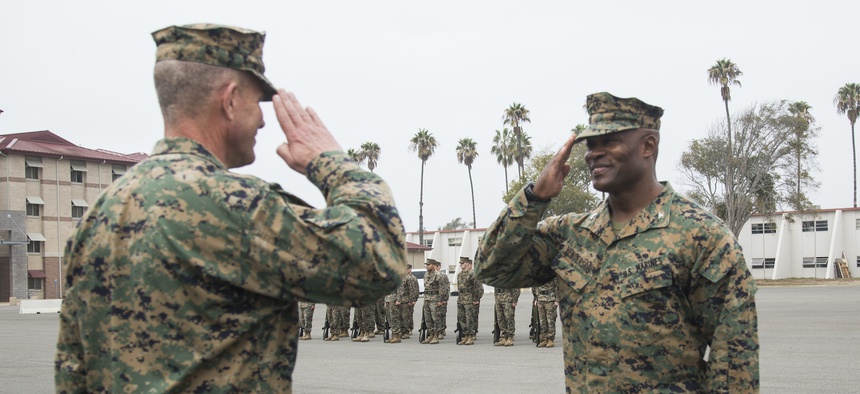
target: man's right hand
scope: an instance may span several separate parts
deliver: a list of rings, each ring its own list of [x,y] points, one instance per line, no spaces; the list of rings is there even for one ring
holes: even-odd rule
[[[575,142],[576,134],[572,133],[570,137],[543,170],[541,174],[535,183],[532,191],[537,198],[541,200],[548,200],[559,195],[563,187],[564,179],[570,171],[571,167],[567,162],[570,156],[572,148]]]
[[[312,159],[327,151],[342,151],[341,147],[328,130],[313,109],[302,107],[293,94],[287,92],[283,89],[278,89],[278,93],[272,99],[273,104],[278,121],[288,141],[277,147],[277,154],[294,170],[302,174],[306,174],[307,166]]]

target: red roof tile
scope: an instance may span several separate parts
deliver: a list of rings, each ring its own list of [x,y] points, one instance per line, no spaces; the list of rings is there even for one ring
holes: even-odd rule
[[[80,159],[94,161],[102,161],[126,164],[136,164],[147,157],[145,153],[122,154],[102,149],[91,149],[78,146],[66,140],[47,130],[27,132],[0,135],[0,152],[6,153],[10,152],[52,157],[63,157],[69,159]]]

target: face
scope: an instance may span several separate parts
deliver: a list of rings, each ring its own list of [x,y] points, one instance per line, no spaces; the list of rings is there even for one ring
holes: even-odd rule
[[[251,164],[255,159],[254,147],[256,142],[256,131],[264,126],[264,122],[260,102],[263,97],[263,91],[259,82],[250,78],[241,78],[236,93],[236,116],[233,127],[228,134],[228,153],[230,163],[226,163],[230,169]]]
[[[435,264],[425,264],[425,268],[426,268],[428,272],[432,272],[435,271],[436,267]]]
[[[593,186],[596,190],[613,194],[627,190],[645,175],[648,168],[648,163],[643,155],[643,142],[649,131],[642,129],[637,129],[586,138],[587,149],[585,155],[585,160],[590,172]]]
[[[470,271],[472,268],[472,264],[469,263],[464,261],[461,261],[460,264],[461,270],[464,271]]]

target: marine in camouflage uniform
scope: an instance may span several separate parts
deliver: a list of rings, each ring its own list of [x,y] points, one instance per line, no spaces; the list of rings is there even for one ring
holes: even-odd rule
[[[555,324],[558,313],[558,300],[556,280],[554,279],[538,287],[532,287],[532,291],[534,298],[534,302],[538,312],[538,319],[540,327],[539,342],[537,346],[543,348],[547,347],[550,348],[554,347],[555,335]]]
[[[427,329],[427,335],[422,344],[437,344],[439,340],[439,334],[442,329],[441,314],[441,309],[444,305],[442,300],[444,289],[444,280],[443,275],[439,271],[440,263],[433,259],[428,259],[426,264],[427,270],[424,279],[425,290],[424,293],[423,316]]]
[[[273,98],[274,89],[262,75],[262,34],[248,30],[208,25],[174,26],[152,33],[158,45],[155,84],[164,117],[165,138],[156,143],[151,155],[110,186],[88,210],[68,242],[64,254],[65,289],[55,363],[56,392],[290,392],[298,342],[298,301],[360,306],[372,302],[396,288],[406,267],[405,232],[387,184],[349,159],[313,111],[302,107],[293,95],[282,90]],[[327,208],[315,209],[275,184],[227,170],[254,162],[254,135],[264,123],[259,101],[274,99],[275,113],[289,142],[276,150],[285,163],[315,184],[326,198]]]
[[[505,287],[536,286],[557,278],[563,330],[566,385],[568,392],[757,392],[759,388],[758,337],[755,298],[756,287],[735,237],[721,220],[675,191],[668,183],[657,183],[655,170],[662,110],[634,98],[622,99],[603,92],[588,96],[589,127],[580,136],[571,136],[543,171],[541,177],[514,196],[499,218],[490,226],[479,248],[475,274],[486,283]],[[587,141],[585,160],[591,170],[594,189],[608,192],[609,198],[589,212],[551,217],[541,221],[549,201],[561,191],[572,146],[579,138]],[[708,360],[702,360],[709,347]]]
[[[457,310],[457,317],[460,328],[463,332],[463,338],[457,345],[473,345],[477,331],[478,323],[478,312],[477,308],[483,295],[483,286],[475,277],[472,267],[472,260],[462,256],[460,260],[461,270],[457,276],[458,293]]]
[[[329,322],[329,336],[325,337],[324,340],[329,341],[338,341],[340,337],[345,336],[341,333],[341,329],[343,326],[341,309],[347,309],[347,307],[332,305],[326,304],[326,317]]]
[[[315,304],[311,302],[299,302],[299,312],[300,326],[304,334],[298,338],[301,340],[308,340],[312,339],[311,334]]]
[[[393,292],[385,296],[383,300],[384,302],[384,307],[385,319],[389,322],[390,332],[390,336],[388,340],[385,340],[386,343],[400,343],[401,341],[399,331],[399,323],[400,319],[397,315],[400,310],[397,310],[395,302],[397,297],[397,293],[402,286],[403,281],[401,279],[401,285]]]
[[[400,327],[402,339],[409,339],[414,328],[414,307],[420,295],[419,285],[417,279],[409,268],[404,276],[403,282],[400,289],[402,293],[399,290],[396,303],[400,309],[401,324]]]
[[[494,311],[498,322],[500,333],[498,342],[494,343],[495,346],[513,346],[514,337],[516,328],[515,323],[515,313],[516,307],[521,291],[519,288],[509,289],[496,287],[494,290]]]
[[[439,327],[437,331],[437,338],[441,340],[445,338],[447,327],[447,316],[448,302],[450,298],[451,288],[450,281],[447,273],[439,271],[441,278],[441,282],[440,300],[441,304],[438,309],[437,307]]]

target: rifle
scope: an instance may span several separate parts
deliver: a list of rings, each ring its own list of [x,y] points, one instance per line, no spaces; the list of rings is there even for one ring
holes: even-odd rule
[[[359,326],[357,320],[357,316],[354,316],[353,322],[352,326],[350,330],[352,331],[351,338],[355,338],[358,336],[359,330]],[[359,313],[357,307],[356,310],[356,314],[358,314]]]
[[[455,333],[457,333],[456,341],[458,345],[462,340],[464,335],[460,322],[458,321],[456,326]]]
[[[419,342],[423,342],[426,338],[427,334],[427,327],[424,313],[422,312],[422,319],[421,324],[419,330]]]
[[[327,315],[325,321],[323,328],[323,338],[327,338],[329,337],[330,323]]]
[[[384,325],[384,332],[383,337],[385,342],[388,342],[390,339],[390,324],[388,320],[386,318]]]
[[[532,313],[530,326],[531,328],[530,332],[530,336],[535,344],[537,345],[541,342],[540,335],[541,331],[539,313],[539,308],[534,304],[538,304],[536,300],[532,306]]]
[[[500,338],[501,332],[500,334],[500,329],[498,321],[498,316],[496,311],[494,309],[494,321],[493,338],[493,342],[494,344],[498,342]]]

